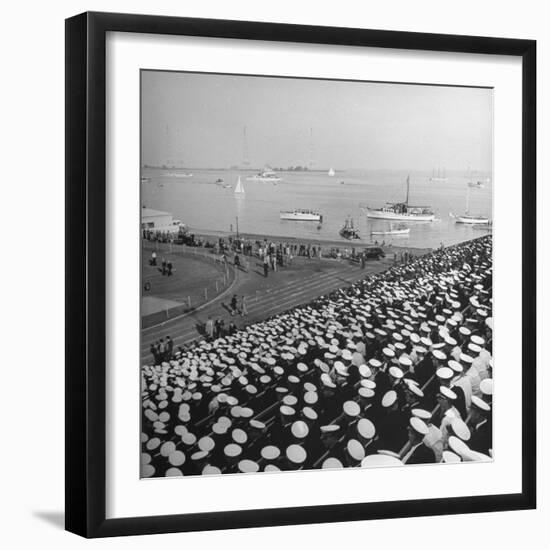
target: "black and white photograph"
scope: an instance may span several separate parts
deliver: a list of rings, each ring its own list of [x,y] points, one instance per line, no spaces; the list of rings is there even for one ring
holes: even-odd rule
[[[141,385],[142,393],[141,474],[142,478],[492,461],[493,341],[492,289],[493,89],[487,88],[142,70],[141,75]]]

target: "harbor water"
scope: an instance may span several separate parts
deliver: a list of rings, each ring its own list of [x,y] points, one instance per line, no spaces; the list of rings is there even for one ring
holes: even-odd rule
[[[141,175],[148,180],[141,183],[141,205],[169,212],[195,232],[235,232],[237,228],[243,233],[321,240],[349,242],[339,236],[339,232],[348,216],[352,219],[362,239],[352,242],[358,245],[375,242],[422,248],[454,244],[486,234],[487,231],[456,223],[449,213],[462,214],[466,211],[468,183],[471,179],[484,181],[483,188],[469,188],[470,213],[485,216],[492,220],[492,184],[488,174],[471,178],[467,173],[450,173],[445,181],[430,181],[431,172],[410,173],[410,189],[409,204],[429,206],[434,210],[436,219],[432,222],[393,222],[393,226],[410,227],[410,233],[404,236],[379,235],[371,236],[371,231],[385,231],[392,227],[391,221],[368,219],[360,206],[382,207],[385,202],[400,202],[405,200],[407,171],[341,171],[330,177],[327,172],[277,172],[283,180],[278,182],[247,181],[255,172],[232,170],[189,170],[193,175],[189,177],[174,176],[185,171],[144,168]],[[323,223],[280,220],[280,210],[309,209],[319,210],[323,217]],[[235,195],[234,191],[239,175],[246,192],[242,195]],[[218,180],[223,180],[224,187]]]

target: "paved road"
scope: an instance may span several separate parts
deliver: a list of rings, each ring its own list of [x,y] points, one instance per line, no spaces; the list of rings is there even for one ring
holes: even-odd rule
[[[239,328],[254,323],[298,305],[308,302],[321,295],[352,283],[371,273],[381,272],[393,263],[387,258],[379,262],[369,262],[364,269],[346,262],[338,263],[323,271],[306,278],[300,278],[274,288],[261,290],[256,294],[256,298],[251,297],[247,299],[248,316],[242,317],[237,315],[232,317],[222,304],[229,300],[229,296],[214,301],[199,311],[166,322],[161,325],[142,330],[142,337],[140,355],[142,363],[148,363],[152,358],[149,350],[151,343],[166,335],[170,335],[176,346],[188,343],[201,335],[197,328],[207,321],[209,314],[214,318],[223,318],[227,327],[232,319]],[[244,279],[247,275],[239,273],[239,277]]]

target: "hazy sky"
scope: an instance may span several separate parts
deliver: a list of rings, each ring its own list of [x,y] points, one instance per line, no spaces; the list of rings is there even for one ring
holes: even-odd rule
[[[432,170],[437,168],[490,171],[492,163],[492,90],[484,89],[299,79],[142,71],[142,163],[157,165],[174,163],[192,167],[226,167],[243,164],[243,127],[247,128],[248,158],[252,166],[273,166],[308,165],[313,148],[313,168],[337,168]]]

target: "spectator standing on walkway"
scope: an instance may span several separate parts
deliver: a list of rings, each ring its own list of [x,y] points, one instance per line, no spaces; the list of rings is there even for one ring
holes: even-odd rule
[[[236,294],[235,293],[232,297],[230,305],[231,309],[231,316],[232,316],[236,313],[238,313],[238,302],[237,304],[238,299]]]
[[[266,255],[264,256],[263,265],[264,277],[268,278],[268,272],[269,268],[268,263],[268,256]]]
[[[213,339],[214,335],[214,322],[211,317],[210,315],[205,325],[205,332],[207,336],[209,339]]]
[[[240,315],[243,316],[247,315],[248,313],[246,302],[246,298],[244,295],[241,297],[240,308]]]
[[[156,266],[157,264],[157,260],[156,262],[157,256],[155,251],[153,251],[151,255],[150,265],[152,266]]]

